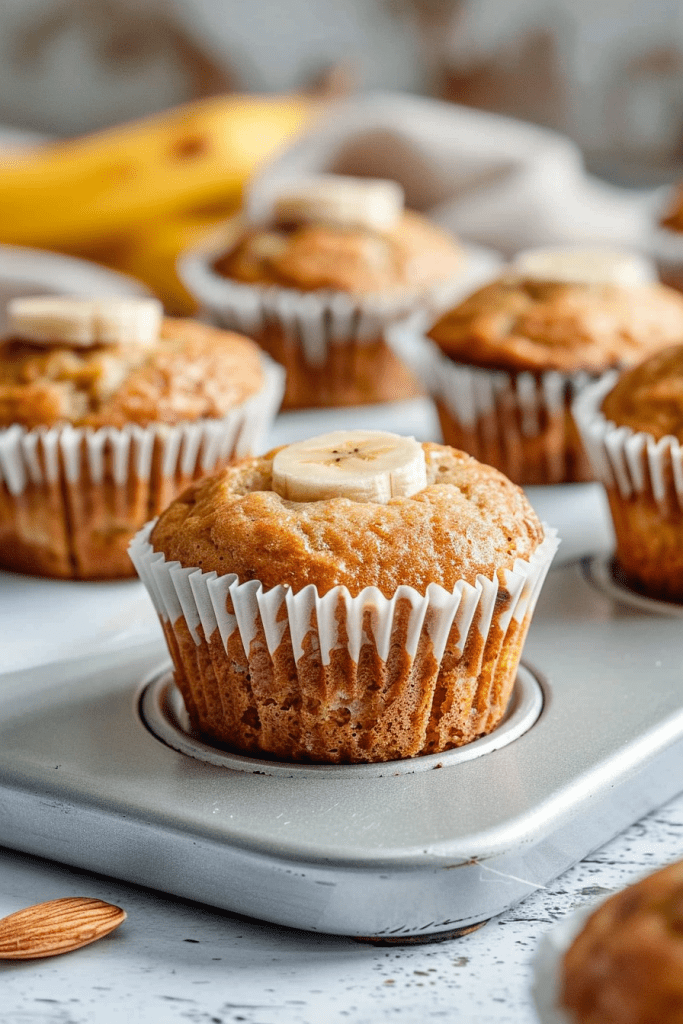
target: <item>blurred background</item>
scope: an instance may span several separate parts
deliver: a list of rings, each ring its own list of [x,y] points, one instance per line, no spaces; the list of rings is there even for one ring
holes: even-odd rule
[[[252,92],[311,90],[334,94],[373,88],[412,91],[506,113],[559,129],[580,143],[590,168],[622,183],[649,184],[669,180],[683,160],[683,4],[674,0],[476,0],[4,0],[0,8],[0,123],[63,136],[90,131],[202,96],[233,90]]]
[[[236,208],[243,184],[254,170],[304,130],[333,100],[379,90],[428,96],[529,121],[565,134],[579,146],[588,170],[612,184],[644,190],[671,184],[683,176],[683,4],[676,0],[402,0],[4,0],[0,6],[0,243],[35,246],[94,260],[141,279],[164,300],[170,312],[191,312],[196,307],[174,273],[176,257],[208,228]],[[136,136],[115,134],[81,146],[75,137],[151,117]],[[26,157],[29,146],[49,140],[61,144],[32,164]],[[174,122],[153,120],[157,113],[192,103]],[[243,96],[278,97],[275,105],[246,107]]]

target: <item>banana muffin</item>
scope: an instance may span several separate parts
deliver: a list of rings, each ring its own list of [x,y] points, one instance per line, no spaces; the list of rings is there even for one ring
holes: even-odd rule
[[[679,291],[683,291],[683,184],[672,185],[657,223],[650,224],[651,230],[648,240],[648,247],[656,263],[659,277],[663,282]]]
[[[431,386],[446,441],[497,467],[519,484],[541,484],[590,479],[590,470],[569,411],[572,399],[587,380],[615,366],[628,365],[683,338],[683,295],[648,279],[649,264],[626,254],[550,252],[537,266],[533,260],[479,290],[439,318],[426,335],[438,347],[432,350]]]
[[[660,220],[660,226],[674,232],[683,232],[683,187],[679,183],[670,197],[667,207]]]
[[[239,462],[188,489],[132,542],[131,555],[152,596],[166,633],[179,687],[194,727],[205,736],[246,754],[264,754],[286,760],[340,763],[384,761],[437,752],[471,741],[495,728],[506,710],[534,604],[557,544],[553,531],[545,532],[522,492],[500,473],[453,449],[384,432],[358,431],[327,434]]]
[[[592,914],[564,957],[561,972],[561,1003],[576,1024],[683,1024],[683,862],[678,862],[651,875],[610,898]]]
[[[616,558],[621,572],[631,586],[653,597],[678,602],[683,601],[683,395],[683,344],[653,354],[638,365],[593,387],[578,399],[575,406],[575,416],[597,476],[605,484],[616,535]]]
[[[277,383],[254,343],[249,339],[187,320],[164,319],[157,300],[131,299],[84,300],[51,296],[15,300],[8,306],[9,334],[0,343],[0,564],[5,568],[42,575],[77,578],[105,578],[133,575],[126,548],[134,532],[195,478],[250,450],[253,432],[276,412]]]
[[[337,406],[401,400],[420,394],[416,380],[386,344],[382,333],[387,322],[433,299],[440,287],[461,275],[467,261],[455,240],[419,214],[403,208],[403,192],[395,182],[328,175],[284,185],[260,220],[251,223],[246,215],[235,220],[227,229],[210,259],[184,263],[186,284],[225,326],[244,330],[287,369],[287,385],[283,404],[285,408]]]

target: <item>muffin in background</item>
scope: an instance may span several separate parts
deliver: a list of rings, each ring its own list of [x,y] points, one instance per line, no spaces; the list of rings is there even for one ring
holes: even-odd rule
[[[683,601],[683,406],[683,344],[656,353],[620,375],[613,374],[589,388],[575,401],[574,414],[596,476],[606,487],[616,535],[616,559],[622,573],[632,587],[650,596],[676,602]]]
[[[287,382],[283,408],[343,406],[410,399],[421,393],[416,379],[385,343],[385,325],[417,308],[427,307],[466,272],[467,258],[458,243],[429,220],[403,206],[403,191],[395,181],[325,175],[283,183],[258,214],[246,212],[225,226],[205,247],[181,260],[180,273],[187,287],[223,326],[244,331],[287,369]]]
[[[5,568],[40,575],[79,579],[114,578],[134,575],[126,550],[131,536],[192,480],[251,450],[277,409],[282,387],[280,368],[268,363],[251,340],[191,321],[163,318],[160,303],[150,299],[79,299],[50,296],[16,299],[8,305],[9,333],[0,343],[0,565]]]
[[[438,752],[473,740],[496,727],[507,707],[534,605],[557,544],[554,532],[542,527],[521,490],[496,471],[453,449],[383,432],[358,430],[324,435],[242,461],[188,489],[132,541],[131,556],[152,597],[166,634],[178,684],[195,730],[241,753],[324,763],[379,762]]]
[[[570,413],[571,401],[587,381],[614,366],[633,363],[649,352],[683,339],[683,296],[655,281],[651,262],[629,253],[568,249],[530,251],[522,256],[506,275],[478,290],[421,332],[417,320],[393,328],[388,335],[400,353],[422,343],[424,354],[422,374],[437,405],[445,441],[500,469],[519,484],[542,484],[588,480],[592,475]]]
[[[661,227],[674,232],[683,233],[683,185],[678,184],[675,189],[663,214],[659,222]]]
[[[662,212],[657,222],[652,224],[652,233],[649,240],[649,249],[658,269],[658,274],[663,283],[679,291],[683,291],[683,184],[673,185],[669,192]]]
[[[595,910],[565,955],[562,962],[560,1003],[577,1024],[683,1024],[683,862],[677,862],[645,878],[608,899]]]

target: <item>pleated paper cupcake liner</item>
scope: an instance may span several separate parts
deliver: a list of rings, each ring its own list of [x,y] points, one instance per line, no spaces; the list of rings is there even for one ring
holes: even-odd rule
[[[186,287],[220,326],[247,334],[287,367],[288,381],[284,407],[351,404],[412,398],[420,392],[414,378],[385,345],[384,334],[386,326],[417,308],[440,310],[455,298],[493,276],[500,262],[495,254],[477,250],[468,255],[468,262],[458,278],[415,293],[405,289],[389,294],[354,295],[346,292],[324,291],[307,292],[271,285],[246,284],[223,277],[212,267],[215,260],[234,245],[246,225],[238,216],[208,238],[202,246],[182,256],[178,271]]]
[[[629,583],[651,596],[673,601],[683,601],[683,448],[675,436],[666,436],[658,440],[650,434],[617,425],[605,417],[600,408],[604,399],[617,380],[619,374],[614,370],[589,386],[576,399],[573,405],[573,414],[596,478],[602,482],[606,488],[616,534],[618,562]]]
[[[354,597],[341,585],[321,596],[311,584],[295,594],[284,585],[265,590],[259,581],[240,582],[234,574],[220,576],[169,560],[154,551],[149,539],[154,523],[149,524],[134,538],[129,553],[163,623],[174,663],[176,679],[195,729],[243,753],[270,754],[286,760],[329,762],[383,761],[441,751],[476,738],[495,727],[507,706],[530,617],[558,543],[556,532],[546,527],[546,538],[528,561],[520,559],[496,578],[478,576],[474,585],[460,579],[451,593],[432,583],[423,595],[404,585],[389,599],[372,586]]]
[[[519,484],[540,484],[591,480],[590,471],[570,414],[571,400],[593,377],[585,372],[563,373],[555,370],[536,373],[522,371],[518,373],[463,364],[448,357],[424,333],[433,319],[417,314],[388,328],[387,338],[394,351],[408,364],[437,404],[445,442],[499,469]]]
[[[533,970],[532,994],[539,1024],[572,1024],[574,1019],[570,1012],[560,1006],[562,979],[562,961],[571,944],[585,925],[589,917],[597,908],[597,903],[587,907],[581,907],[553,925],[542,937],[532,962]]]
[[[220,419],[207,419],[173,425],[155,423],[145,427],[130,424],[123,427],[81,428],[66,424],[48,428],[27,429],[19,424],[0,430],[0,565],[37,574],[81,578],[107,578],[133,575],[127,552],[128,540],[143,523],[161,510],[191,481],[220,467],[229,460],[257,450],[279,407],[284,385],[283,369],[263,356],[264,387]]]
[[[609,488],[616,488],[623,499],[628,499],[637,494],[649,495],[666,513],[674,504],[683,511],[683,448],[675,436],[666,436],[658,440],[648,433],[634,432],[630,427],[619,427],[604,416],[600,409],[602,402],[617,380],[619,374],[615,371],[609,373],[586,389],[574,402],[573,413],[596,477]]]

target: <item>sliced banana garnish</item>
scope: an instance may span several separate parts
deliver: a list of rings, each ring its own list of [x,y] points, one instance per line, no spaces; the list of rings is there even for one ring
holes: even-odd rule
[[[404,207],[404,191],[397,182],[386,179],[357,178],[338,175],[323,175],[318,177],[282,184],[273,200],[273,216],[277,223],[329,223],[352,227],[362,227],[380,231],[391,230],[400,220]]]
[[[656,268],[651,260],[636,253],[606,249],[586,249],[573,247],[531,249],[518,254],[511,263],[513,271],[525,277],[550,282],[601,285],[609,284],[624,287],[634,287],[649,284],[657,280]]]
[[[158,341],[163,315],[162,304],[155,299],[117,298],[86,299],[57,296],[37,296],[12,299],[7,306],[8,331],[12,335],[40,345],[55,345],[64,344],[75,347],[126,344],[149,345]]]
[[[277,452],[273,461],[273,489],[283,497],[293,501],[308,502],[343,497],[360,502],[387,503],[391,498],[415,494],[427,486],[426,465],[423,447],[413,438],[380,431],[353,430],[333,432],[290,445]]]

